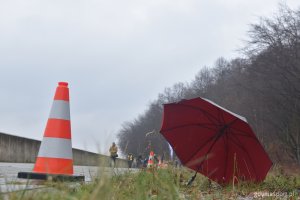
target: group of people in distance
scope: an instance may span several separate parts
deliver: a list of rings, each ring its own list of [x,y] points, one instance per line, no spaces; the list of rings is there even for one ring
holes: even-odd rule
[[[144,157],[141,155],[140,155],[136,157],[131,153],[130,152],[127,156],[128,168],[146,168],[148,163],[149,156]],[[111,160],[111,167],[115,167],[116,165],[116,159],[118,156],[118,149],[114,141],[109,149]],[[154,163],[158,163],[159,161],[158,157],[154,154]]]

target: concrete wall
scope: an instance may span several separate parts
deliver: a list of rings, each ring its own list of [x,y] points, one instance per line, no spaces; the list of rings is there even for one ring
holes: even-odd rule
[[[24,163],[34,163],[36,159],[38,153],[39,147],[41,142],[40,141],[12,135],[6,134],[0,132],[0,162]],[[110,161],[110,157],[103,155],[77,149],[73,148],[73,156],[74,164],[76,165],[97,166],[101,165],[102,166],[109,166]],[[122,159],[117,159],[117,167],[127,167],[127,161]]]

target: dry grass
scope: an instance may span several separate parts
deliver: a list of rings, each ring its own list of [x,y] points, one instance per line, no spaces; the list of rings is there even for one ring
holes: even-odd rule
[[[184,168],[174,168],[162,169],[144,170],[134,173],[130,172],[120,175],[114,175],[110,177],[99,177],[88,184],[73,184],[53,182],[46,183],[48,187],[45,189],[12,193],[8,197],[13,200],[18,199],[30,200],[41,199],[49,200],[56,199],[66,199],[73,200],[80,199],[93,200],[100,199],[119,200],[135,199],[139,200],[148,199],[164,199],[168,200],[175,199],[236,199],[246,197],[259,197],[259,195],[266,194],[266,197],[259,199],[280,199],[289,197],[289,199],[296,199],[299,197],[298,190],[300,187],[300,174],[294,174],[292,175],[284,173],[282,168],[275,166],[269,174],[264,182],[258,184],[243,182],[239,182],[235,185],[230,185],[222,187],[213,182],[211,182],[204,176],[198,175],[191,186],[186,186],[187,181],[194,173]]]

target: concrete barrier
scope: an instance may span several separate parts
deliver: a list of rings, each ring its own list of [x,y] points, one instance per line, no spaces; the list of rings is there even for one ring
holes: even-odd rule
[[[35,163],[36,157],[38,153],[41,141],[36,140],[8,134],[0,132],[0,162],[24,163]],[[95,166],[109,166],[110,162],[110,157],[108,156],[95,153],[78,149],[73,148],[73,157],[74,165]],[[117,159],[116,167],[127,167],[127,161],[123,159]]]

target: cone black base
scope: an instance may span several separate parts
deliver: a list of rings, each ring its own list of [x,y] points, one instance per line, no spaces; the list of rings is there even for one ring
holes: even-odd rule
[[[45,180],[60,181],[84,181],[85,179],[85,177],[83,176],[71,175],[53,174],[38,173],[28,172],[19,172],[18,174],[18,178],[31,179]]]

